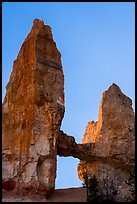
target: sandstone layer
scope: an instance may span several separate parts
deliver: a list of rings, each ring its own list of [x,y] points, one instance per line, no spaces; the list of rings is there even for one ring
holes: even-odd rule
[[[56,171],[56,163],[57,147],[56,143],[65,109],[64,104],[64,77],[61,60],[61,55],[57,48],[53,38],[51,29],[48,25],[44,25],[43,21],[35,19],[31,30],[23,43],[16,60],[14,61],[13,68],[6,90],[6,96],[5,96],[2,108],[2,148],[3,152],[2,163],[2,174],[6,189],[6,182],[11,181],[13,188],[22,187],[34,187],[46,190],[54,189],[55,185]]]
[[[40,194],[36,194],[36,192],[34,191],[32,191],[28,194],[23,194],[21,193],[17,195],[12,192],[9,192],[5,191],[3,197],[2,202],[55,202],[86,202],[87,200],[86,193],[86,189],[81,187],[79,188],[74,188],[56,189],[54,190],[54,194],[51,194],[49,198],[47,199],[46,200],[45,196],[41,196]]]

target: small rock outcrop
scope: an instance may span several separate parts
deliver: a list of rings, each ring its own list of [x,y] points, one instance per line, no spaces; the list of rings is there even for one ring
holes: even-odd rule
[[[61,55],[57,48],[53,38],[51,29],[48,25],[44,25],[44,22],[38,19],[35,19],[31,30],[23,43],[16,60],[14,62],[12,71],[9,82],[6,88],[6,96],[5,96],[2,108],[2,155],[2,167],[3,185],[6,190],[6,184],[13,183],[13,188],[22,187],[28,188],[29,187],[34,187],[38,189],[43,189],[49,191],[50,189],[54,189],[55,185],[56,171],[57,139],[64,114],[65,107],[64,106],[64,77],[61,60]]]

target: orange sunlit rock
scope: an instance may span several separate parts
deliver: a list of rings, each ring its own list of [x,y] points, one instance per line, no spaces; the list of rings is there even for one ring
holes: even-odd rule
[[[55,187],[56,167],[56,141],[64,113],[64,77],[61,60],[61,55],[56,46],[56,44],[53,39],[51,28],[42,21],[38,19],[35,19],[30,32],[23,43],[16,59],[13,64],[13,69],[6,90],[6,96],[5,96],[2,108],[2,135],[3,162],[2,167],[3,167],[2,176],[5,181],[11,179],[19,183],[20,188],[22,186],[28,187],[33,185],[37,188],[43,188],[48,190]]]

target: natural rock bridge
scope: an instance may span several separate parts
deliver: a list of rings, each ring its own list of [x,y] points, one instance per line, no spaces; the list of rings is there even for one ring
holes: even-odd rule
[[[64,77],[61,60],[61,55],[57,48],[52,35],[51,28],[43,23],[45,22],[35,19],[31,30],[26,38],[14,63],[9,82],[6,88],[6,94],[2,108],[2,147],[3,151],[2,160],[2,166],[3,186],[6,190],[10,186],[10,190],[18,188],[20,189],[29,187],[41,190],[48,191],[55,188],[56,168],[56,159],[57,155],[62,156],[72,156],[82,160],[78,167],[79,178],[82,179],[81,175],[86,164],[86,169],[92,173],[93,167],[91,164],[98,161],[105,162],[113,159],[126,167],[134,166],[135,137],[134,130],[134,113],[132,107],[132,101],[128,97],[124,95],[116,84],[113,84],[108,90],[103,93],[99,109],[98,122],[89,122],[86,128],[82,144],[76,144],[74,137],[69,136],[60,130],[61,124],[64,114],[65,109],[64,102]],[[100,169],[103,167],[96,163]]]

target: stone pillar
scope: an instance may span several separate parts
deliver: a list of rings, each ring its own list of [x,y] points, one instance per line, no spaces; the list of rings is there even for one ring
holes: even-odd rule
[[[24,187],[33,187],[37,189],[41,188],[48,191],[52,188],[53,190],[55,186],[56,170],[57,139],[64,114],[65,107],[64,106],[64,77],[61,60],[61,55],[57,48],[53,38],[51,29],[48,25],[44,25],[43,21],[35,19],[31,30],[25,40],[13,65],[13,69],[6,90],[6,96],[5,96],[2,108],[2,148],[3,152],[2,159],[2,170],[3,182],[14,181],[15,183],[15,189],[17,186]]]
[[[104,199],[113,199],[118,202],[124,202],[124,196],[130,197],[131,191],[130,193],[129,187],[126,183],[131,171],[135,168],[135,115],[132,107],[132,103],[131,99],[124,94],[116,84],[112,84],[109,89],[103,92],[102,97],[100,104],[98,116],[98,122],[90,121],[87,126],[82,141],[82,145],[86,144],[91,143],[93,148],[91,150],[92,153],[91,156],[96,156],[96,161],[91,161],[83,160],[79,162],[78,169],[78,176],[81,181],[83,181],[82,175],[86,172],[91,178],[94,174],[99,182],[99,189],[103,200]]]

